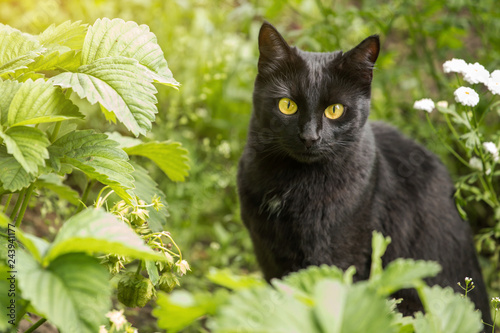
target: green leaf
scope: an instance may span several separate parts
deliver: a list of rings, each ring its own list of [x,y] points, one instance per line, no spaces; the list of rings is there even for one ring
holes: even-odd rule
[[[80,197],[79,193],[67,185],[63,183],[63,177],[57,175],[53,173],[39,177],[36,183],[36,188],[39,189],[45,188],[57,194],[59,198],[67,201],[74,205],[80,205]]]
[[[56,44],[61,46],[65,46],[75,50],[81,49],[84,41],[87,29],[87,24],[81,24],[81,21],[78,21],[71,23],[71,21],[67,21],[57,26],[54,23],[50,26],[37,37],[41,45],[47,45]]]
[[[36,310],[56,326],[61,332],[82,333],[93,333],[98,332],[99,326],[105,324],[107,321],[104,315],[111,307],[111,290],[108,272],[99,264],[98,260],[81,253],[70,254],[56,258],[49,266],[43,267],[24,251],[19,251],[18,280],[24,298],[28,299]]]
[[[0,99],[0,123],[3,125],[7,123],[8,118],[8,114],[9,108],[14,97],[19,89],[21,88],[22,84],[18,82],[9,80],[5,81],[0,81],[0,92],[1,90]]]
[[[283,279],[283,283],[284,283],[308,294],[311,294],[318,282],[327,278],[336,280],[343,281],[344,277],[344,272],[335,266],[322,265],[320,266],[311,266],[306,269],[303,269],[288,275]]]
[[[416,333],[476,333],[482,331],[483,326],[481,322],[481,312],[475,311],[474,304],[467,298],[463,298],[461,294],[454,293],[450,287],[442,288],[438,286],[430,287],[426,286],[418,289],[420,298],[421,298],[425,309],[425,315],[419,312],[416,316],[414,325]]]
[[[481,142],[479,137],[477,133],[473,130],[460,136],[460,139],[465,140],[465,144],[467,148],[472,149],[481,145]]]
[[[20,31],[7,26],[0,26],[0,78],[4,78],[8,77],[9,73],[13,73],[17,70],[25,68],[29,64],[33,62],[35,58],[45,51],[45,49],[41,47],[39,43],[34,36],[20,32]]]
[[[48,250],[43,260],[45,264],[49,263],[64,254],[77,252],[94,253],[102,253],[111,254],[145,260],[167,261],[166,257],[148,247],[140,237],[125,223],[117,220],[115,216],[100,209],[88,208],[66,221]]]
[[[398,258],[388,264],[385,270],[374,278],[369,279],[370,285],[376,289],[378,294],[385,296],[388,296],[398,290],[408,288],[414,288],[425,284],[423,278],[432,277],[436,275],[441,271],[441,267],[438,263],[427,261]]]
[[[232,290],[238,290],[245,289],[262,286],[266,285],[266,282],[261,278],[254,277],[250,276],[239,276],[234,274],[228,269],[222,269],[211,268],[207,277],[210,281],[214,283]]]
[[[165,59],[156,37],[149,29],[148,25],[139,25],[132,21],[125,22],[124,20],[118,18],[111,20],[107,18],[98,19],[89,29],[82,50],[82,65],[90,64],[99,59],[110,57],[121,57],[132,58],[156,74],[154,81],[171,86],[179,86],[178,82],[174,79]]]
[[[160,278],[157,266],[156,267],[156,262],[152,260],[146,260],[145,262],[146,270],[148,274],[149,278],[154,285],[158,285],[157,284]]]
[[[140,199],[150,204],[154,195],[158,196],[163,204],[166,206],[157,212],[153,207],[147,207],[149,214],[149,218],[147,222],[150,228],[154,232],[158,232],[163,231],[166,220],[169,215],[166,205],[166,195],[158,188],[158,184],[150,177],[146,169],[135,163],[131,163],[135,170],[132,174],[135,180],[135,189],[127,191],[131,194],[132,198],[136,196]]]
[[[227,301],[228,295],[227,290],[219,290],[212,294],[205,293],[193,295],[185,290],[179,290],[168,294],[161,292],[158,293],[158,298],[156,302],[157,306],[153,311],[153,315],[158,318],[158,326],[171,332],[177,332],[186,327],[199,318],[207,314],[214,314],[220,305]]]
[[[83,118],[77,107],[71,101],[67,99],[59,88],[55,87],[49,82],[45,82],[42,78],[35,81],[29,80],[22,84],[22,85],[11,102],[8,114],[8,122],[10,126],[15,126],[59,121],[78,118]]]
[[[371,265],[370,278],[373,278],[381,274],[383,270],[382,263],[382,257],[386,251],[387,247],[391,242],[391,237],[384,237],[381,232],[373,231],[372,236],[372,261]]]
[[[180,143],[167,141],[165,142],[159,142],[155,141],[140,144],[132,147],[124,148],[125,152],[130,155],[137,155],[147,157],[157,164],[164,173],[173,181],[184,181],[188,173],[189,168],[187,155],[187,151],[183,148],[182,148]]]
[[[320,333],[312,316],[311,307],[298,300],[292,295],[285,293],[281,293],[268,286],[263,287],[248,289],[244,289],[237,292],[230,297],[228,302],[217,311],[215,318],[208,323],[208,327],[214,332],[235,332],[284,333],[297,332]]]
[[[28,186],[35,180],[35,176],[27,173],[18,161],[12,156],[7,153],[5,146],[0,146],[0,181],[4,189],[11,192],[16,192]]]
[[[116,142],[108,139],[106,135],[96,133],[92,130],[82,130],[68,133],[57,140],[49,148],[52,167],[59,172],[62,163],[66,163],[82,171],[92,179],[96,179],[102,183],[110,186],[119,196],[128,201],[131,201],[131,195],[125,191],[134,187],[134,179],[131,174],[134,170],[132,166],[128,163],[128,156],[124,151],[118,148]]]
[[[113,112],[120,121],[135,135],[144,134],[151,129],[151,124],[157,112],[155,95],[157,91],[153,84],[148,70],[134,59],[119,57],[103,58],[95,61],[91,64],[82,66],[78,69],[78,73],[62,73],[51,78],[54,84],[65,88],[69,88],[76,92],[80,98],[85,98],[92,104],[99,103],[109,112]]]
[[[45,159],[49,158],[47,147],[50,143],[45,133],[36,128],[24,126],[16,126],[8,129],[4,132],[0,130],[0,136],[6,145],[8,153],[13,155],[14,157],[21,165],[26,172],[33,175],[38,173],[38,166],[45,166]]]
[[[81,51],[72,50],[66,47],[58,46],[51,46],[47,51],[36,58],[34,62],[29,64],[26,69],[19,70],[15,72],[16,79],[26,81],[27,76],[34,72],[58,70],[69,71],[76,71],[81,65],[79,53]],[[44,77],[44,75],[40,73],[35,74]]]

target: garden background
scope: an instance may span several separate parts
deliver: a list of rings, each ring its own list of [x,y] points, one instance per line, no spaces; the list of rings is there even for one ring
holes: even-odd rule
[[[189,152],[191,170],[185,182],[172,182],[155,166],[144,158],[144,164],[166,195],[169,215],[166,226],[191,266],[191,271],[182,279],[180,288],[192,292],[217,288],[205,277],[212,268],[227,269],[235,275],[259,275],[249,237],[240,220],[236,186],[237,163],[245,142],[258,55],[257,38],[260,26],[265,19],[275,25],[289,43],[310,51],[349,50],[370,34],[378,33],[381,39],[381,52],[374,72],[371,119],[386,121],[426,146],[441,157],[456,181],[468,172],[445,147],[438,136],[459,152],[460,146],[453,139],[444,119],[436,112],[429,114],[438,134],[427,124],[425,112],[413,109],[413,101],[426,97],[453,102],[454,76],[443,74],[442,63],[452,58],[460,58],[472,63],[479,62],[490,71],[500,68],[500,8],[496,0],[392,1],[361,0],[357,1],[293,0],[285,1],[177,0],[70,1],[44,0],[2,1],[0,5],[0,22],[32,34],[38,34],[53,23],[59,24],[68,20],[92,24],[98,17],[120,18],[148,25],[157,38],[175,78],[181,85],[178,91],[159,86],[157,122],[147,137],[156,140],[174,140],[180,142]],[[500,220],[493,209],[480,200],[480,193],[464,191],[458,198],[476,234],[477,246],[491,296],[500,296]],[[54,196],[47,195],[33,198],[28,209],[23,228],[41,237],[52,238],[72,211],[67,203]],[[155,332],[157,323],[151,315],[151,305],[141,310],[129,309],[124,313],[140,332]],[[106,122],[97,113],[98,107],[85,106],[89,126],[104,132],[118,131],[126,134],[122,126]],[[499,114],[495,111],[479,130],[486,135],[493,136],[500,131]],[[198,331],[204,324],[200,322],[186,331]],[[494,186],[497,192],[499,184],[497,176]]]

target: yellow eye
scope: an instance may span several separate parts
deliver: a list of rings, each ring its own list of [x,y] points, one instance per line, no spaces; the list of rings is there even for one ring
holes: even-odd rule
[[[341,104],[335,104],[328,106],[325,110],[325,116],[330,119],[338,119],[344,112],[344,106]]]
[[[288,98],[282,98],[279,102],[279,109],[283,114],[290,115],[296,113],[298,108],[295,102]]]

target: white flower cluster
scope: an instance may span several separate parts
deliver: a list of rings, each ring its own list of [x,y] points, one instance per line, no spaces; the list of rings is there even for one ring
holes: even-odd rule
[[[425,98],[414,102],[413,108],[417,109],[418,110],[422,110],[427,112],[430,113],[432,112],[435,106],[434,102],[430,99],[429,98]]]
[[[499,152],[497,146],[492,142],[484,142],[483,145],[484,149],[493,156],[494,161],[497,162],[499,159]]]

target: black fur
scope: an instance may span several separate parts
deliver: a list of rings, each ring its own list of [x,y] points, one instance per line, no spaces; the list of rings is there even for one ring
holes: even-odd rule
[[[483,315],[483,320],[491,324],[487,295],[473,245],[469,224],[460,218],[453,200],[453,184],[446,170],[437,157],[393,128],[383,124],[368,122],[372,71],[379,52],[379,36],[370,36],[350,52],[311,53],[290,47],[272,25],[264,22],[259,35],[260,55],[254,93],[254,109],[249,128],[248,141],[239,165],[238,182],[242,218],[250,233],[258,260],[266,279],[278,278],[311,265],[330,264],[345,270],[353,264],[357,270],[356,279],[367,279],[370,271],[372,230],[377,230],[393,239],[382,260],[385,265],[398,257],[438,261],[444,270],[428,283],[449,286],[461,292],[456,283],[470,276],[477,286],[469,295]],[[405,298],[399,309],[407,316],[423,308],[414,290],[402,290],[394,296]],[[347,108],[344,115],[335,121],[324,117],[325,107],[339,102]],[[278,101],[284,97],[291,98],[298,106],[298,113],[284,116],[278,109]]]

